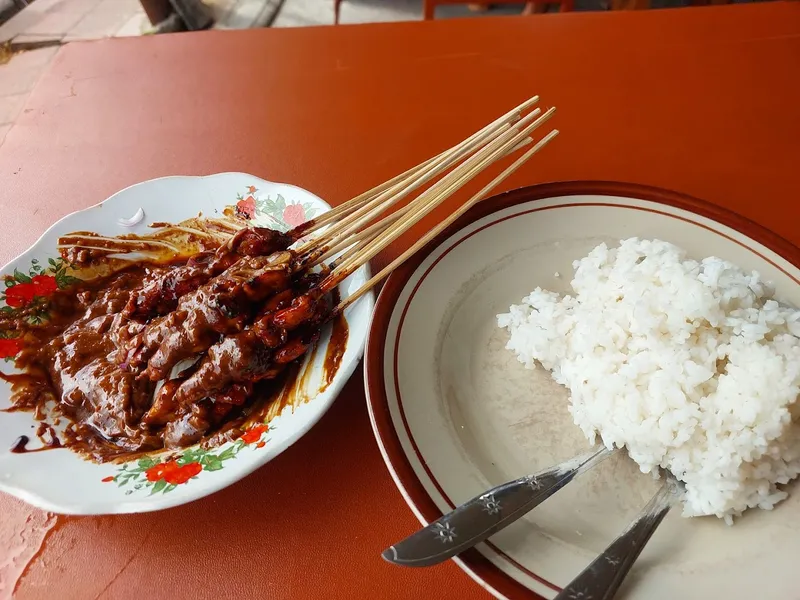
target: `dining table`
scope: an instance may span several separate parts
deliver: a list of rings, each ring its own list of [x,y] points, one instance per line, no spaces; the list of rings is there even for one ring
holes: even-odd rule
[[[73,43],[63,46],[34,90],[0,150],[0,262],[5,263],[30,246],[53,223],[68,213],[94,205],[124,187],[156,177],[236,171],[299,185],[336,205],[435,155],[534,94],[557,111],[551,122],[561,133],[557,139],[504,183],[503,190],[550,181],[622,181],[673,189],[728,208],[800,246],[800,1],[771,2],[643,11],[584,12],[343,26],[182,33]],[[360,368],[319,423],[283,454],[230,487],[189,504],[150,513],[73,517],[47,513],[0,493],[0,598],[63,600],[161,598],[482,599],[491,594],[450,561],[432,568],[402,568],[383,561],[381,551],[420,527],[385,466],[371,429]],[[385,265],[437,219],[434,214],[374,259],[376,268]],[[192,197],[175,197],[175,203],[192,203]],[[442,208],[450,211],[466,192]]]

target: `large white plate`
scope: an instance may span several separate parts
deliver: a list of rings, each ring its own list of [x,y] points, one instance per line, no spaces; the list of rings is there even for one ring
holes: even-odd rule
[[[538,286],[566,293],[573,271],[571,263],[602,241],[611,242],[634,236],[665,239],[685,248],[697,259],[714,254],[756,271],[775,283],[779,298],[800,306],[800,250],[751,223],[709,205],[673,193],[623,184],[571,183],[524,189],[483,202],[457,226],[393,274],[379,297],[366,352],[366,373],[369,404],[375,433],[389,469],[412,510],[425,524],[492,486],[531,473],[588,449],[586,440],[567,412],[568,394],[544,370],[527,371],[505,347],[507,333],[496,326],[496,316]],[[616,456],[574,482],[525,517],[456,561],[498,597],[552,597],[617,536],[652,495],[658,485],[624,456]],[[800,548],[800,494],[800,489],[773,511],[750,510],[730,528],[717,518],[684,519],[674,510],[653,537],[632,572],[622,597],[642,600],[800,598],[793,575]]]
[[[0,489],[42,509],[65,514],[95,514],[141,512],[166,508],[194,500],[226,487],[270,461],[305,434],[328,409],[360,361],[375,297],[368,294],[344,312],[350,333],[340,366],[328,388],[314,395],[323,374],[323,362],[331,331],[324,331],[312,370],[304,378],[311,398],[294,409],[288,407],[269,423],[269,430],[254,429],[241,440],[206,452],[194,447],[177,459],[179,465],[198,463],[180,476],[165,477],[158,465],[170,458],[163,453],[148,455],[126,464],[95,464],[64,448],[17,455],[9,451],[16,437],[25,434],[32,438],[34,419],[29,412],[0,413]],[[145,232],[152,222],[177,222],[201,214],[211,216],[238,202],[251,214],[253,224],[285,230],[331,208],[320,198],[296,186],[274,183],[241,173],[226,173],[203,177],[169,177],[140,183],[121,191],[94,207],[67,216],[51,227],[30,249],[1,269],[2,276],[21,273],[23,279],[41,273],[41,290],[49,289],[59,266],[56,244],[60,235],[82,229],[108,235]],[[362,267],[340,286],[343,299],[369,278],[368,268]],[[134,228],[121,227],[117,219],[132,217],[142,207],[146,217]],[[10,386],[0,381],[0,409],[9,407]],[[13,342],[0,340],[2,354],[13,354]],[[0,363],[3,373],[13,373],[13,362]],[[0,307],[7,305],[3,295]]]

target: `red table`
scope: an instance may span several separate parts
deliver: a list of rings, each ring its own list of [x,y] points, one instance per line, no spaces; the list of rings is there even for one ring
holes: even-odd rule
[[[1,262],[11,259],[63,214],[94,204],[128,184],[164,175],[243,171],[269,179],[296,183],[337,204],[453,144],[534,92],[560,110],[552,122],[563,135],[506,183],[506,188],[552,180],[585,179],[624,180],[676,189],[732,208],[800,244],[800,2],[773,3],[624,13],[582,13],[326,28],[182,34],[72,44],[61,50],[0,150]],[[327,416],[305,438],[255,474],[209,498],[159,513],[91,518],[50,518],[10,497],[0,496],[0,577],[6,593],[15,585],[18,599],[142,598],[484,598],[488,596],[452,563],[426,570],[399,569],[381,561],[380,551],[418,526],[384,468],[368,423],[361,375],[357,373]],[[377,260],[383,264],[403,247],[401,242]]]

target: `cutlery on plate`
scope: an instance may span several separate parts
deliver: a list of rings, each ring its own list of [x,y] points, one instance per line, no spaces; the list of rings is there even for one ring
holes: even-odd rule
[[[403,540],[385,550],[382,555],[386,561],[399,565],[420,567],[438,564],[474,546],[515,521],[565,486],[576,477],[602,461],[616,451],[604,447],[573,458],[535,474],[517,479],[491,489],[461,505],[449,513]]]
[[[678,501],[684,490],[683,484],[668,473],[662,486],[639,514],[631,525],[613,542],[585,569],[558,594],[555,600],[570,600],[581,598],[596,600],[610,600],[614,597],[629,571],[654,532],[674,504]]]

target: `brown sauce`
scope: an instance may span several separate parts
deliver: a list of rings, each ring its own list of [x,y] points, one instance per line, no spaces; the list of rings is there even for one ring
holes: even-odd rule
[[[317,389],[311,389],[311,375],[313,371],[312,367],[315,362],[319,348],[315,346],[312,350],[306,366],[296,365],[287,378],[286,383],[276,395],[261,404],[261,410],[255,411],[251,422],[268,422],[279,415],[288,407],[292,410],[314,398],[317,394],[327,389],[338,371],[346,347],[349,331],[346,319],[341,315],[337,315],[332,321],[332,331],[323,366],[322,379]],[[338,302],[336,296],[333,301]]]
[[[42,446],[37,448],[29,448],[27,447],[31,440],[28,436],[24,435],[19,436],[11,445],[10,452],[20,454],[38,452],[62,447],[61,441],[56,435],[52,428],[44,423],[41,423],[37,431],[37,435],[42,442]]]
[[[21,435],[11,444],[10,452],[15,453],[23,453],[28,452],[27,445],[31,439],[25,435]]]
[[[349,329],[347,323],[343,315],[338,315],[334,318],[331,336],[327,349],[323,369],[323,384],[320,391],[326,389],[331,383],[338,370],[345,352],[349,335]]]
[[[193,445],[212,446],[239,438],[249,423],[268,420],[290,404],[294,406],[316,394],[307,388],[309,374],[299,372],[306,352],[315,353],[319,319],[338,299],[314,305],[310,320],[284,330],[277,315],[318,280],[301,272],[288,277],[282,251],[266,254],[238,256],[215,273],[199,277],[208,262],[179,260],[167,263],[139,263],[105,276],[80,282],[49,296],[48,319],[34,326],[21,319],[4,318],[0,328],[22,333],[23,349],[15,358],[15,365],[23,374],[0,375],[12,387],[12,406],[7,411],[32,411],[42,423],[37,432],[43,448],[27,449],[29,438],[22,435],[13,445],[16,453],[66,446],[98,462],[130,458],[138,454]],[[328,387],[341,362],[349,331],[343,316],[333,317],[331,342],[325,357],[321,389]],[[66,418],[61,440],[47,420]],[[190,366],[180,367],[188,359]]]

